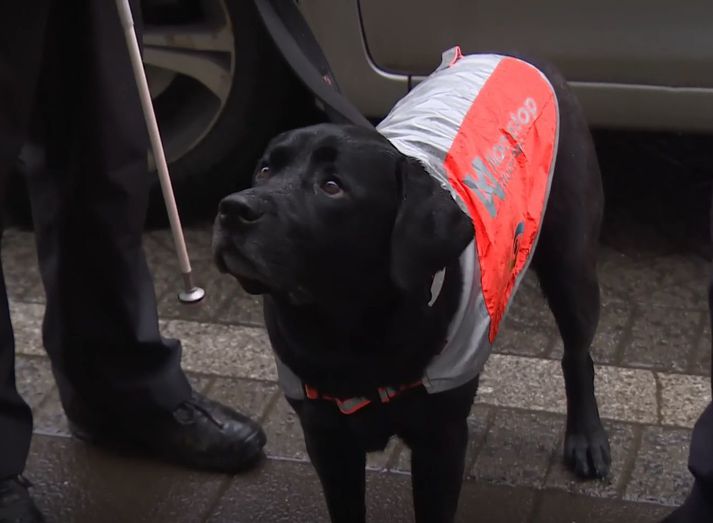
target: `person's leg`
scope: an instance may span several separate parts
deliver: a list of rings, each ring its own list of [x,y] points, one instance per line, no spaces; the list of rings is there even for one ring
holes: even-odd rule
[[[81,0],[62,5],[49,29],[49,63],[42,78],[39,119],[46,152],[46,168],[34,172],[28,179],[37,241],[39,261],[47,299],[43,336],[60,388],[63,403],[70,417],[83,417],[85,407],[93,412],[108,406],[172,410],[190,396],[190,388],[180,366],[180,344],[160,338],[153,284],[142,250],[142,234],[148,196],[147,137],[125,45],[113,2],[105,4]]]
[[[0,439],[2,443],[0,447],[0,480],[22,474],[29,449],[32,428],[32,416],[29,406],[25,403],[16,390],[14,367],[14,342],[2,269],[0,265]]]
[[[713,402],[710,402],[697,421],[693,430],[689,451],[688,468],[694,478],[694,484],[684,503],[664,519],[664,523],[695,523],[701,521],[713,521]],[[709,322],[713,327],[713,270],[709,278],[708,293]],[[711,219],[711,227],[713,232],[713,213]],[[711,349],[713,352],[713,340],[711,340]],[[713,389],[713,377],[710,385]]]
[[[696,422],[693,432],[690,446],[688,467],[694,478],[694,484],[684,503],[665,518],[663,523],[695,523],[705,521],[713,521],[713,402],[711,402]]]
[[[150,182],[147,167],[148,138],[126,45],[115,4],[85,0],[63,4],[56,26],[50,27],[49,36],[55,41],[40,104],[46,150],[46,168],[29,176],[29,184],[41,271],[47,297],[43,336],[60,390],[61,400],[77,436],[103,443],[109,436],[184,464],[216,469],[236,470],[259,453],[265,438],[259,427],[242,416],[194,394],[180,366],[180,343],[160,337],[153,284],[141,245]]]
[[[0,7],[0,212],[3,206],[5,182],[15,164],[29,124],[37,78],[41,65],[44,33],[49,5],[49,0],[37,0],[24,2],[10,2]],[[15,377],[14,339],[3,272],[0,263],[0,443],[0,521],[41,521],[41,516],[29,497],[26,482],[21,477],[29,450],[32,428],[32,417],[30,409],[17,392]],[[2,234],[2,226],[0,222],[0,238]]]
[[[3,186],[16,161],[29,124],[37,78],[40,68],[48,1],[32,1],[6,4],[0,9],[0,209],[3,204]],[[31,411],[16,391],[14,369],[14,341],[4,279],[0,265],[0,441],[0,479],[22,472],[29,447],[32,424]]]

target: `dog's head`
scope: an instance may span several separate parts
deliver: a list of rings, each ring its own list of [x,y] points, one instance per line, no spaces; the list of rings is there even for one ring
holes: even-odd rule
[[[386,286],[405,292],[417,292],[428,287],[434,274],[459,255],[473,237],[472,222],[458,207],[449,194],[432,179],[418,162],[401,154],[378,132],[353,126],[322,124],[281,134],[272,140],[258,164],[252,188],[229,195],[220,202],[214,228],[213,248],[218,269],[234,275],[248,292],[287,295],[294,303],[331,302],[342,299],[369,299],[382,293]]]

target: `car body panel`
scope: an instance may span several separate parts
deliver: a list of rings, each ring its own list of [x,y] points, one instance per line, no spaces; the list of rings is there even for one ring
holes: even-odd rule
[[[493,51],[513,51],[550,61],[560,68],[581,100],[591,125],[604,127],[696,131],[713,131],[713,32],[709,29],[713,14],[713,3],[709,0],[690,0],[680,3],[663,0],[603,0],[594,4],[547,0],[540,2],[524,2],[516,0],[443,0],[436,2],[405,0],[301,0],[300,7],[325,52],[342,90],[367,116],[378,118],[384,115],[405,92],[438,65],[442,51],[458,43],[465,53]]]
[[[398,99],[404,96],[408,91],[409,75],[393,74],[378,68],[371,61],[366,48],[361,24],[358,4],[352,0],[303,0],[298,5],[321,47],[333,71],[338,84],[343,93],[368,117],[377,117],[384,116]]]
[[[599,0],[595,2],[574,2],[563,0],[544,0],[536,2],[517,0],[442,0],[435,2],[404,0],[359,0],[365,38],[370,56],[379,69],[408,74],[427,74],[439,64],[441,51],[458,43],[466,54],[490,49],[519,51],[552,61],[570,81],[713,88],[713,3],[709,0],[688,0],[684,2],[665,0]]]

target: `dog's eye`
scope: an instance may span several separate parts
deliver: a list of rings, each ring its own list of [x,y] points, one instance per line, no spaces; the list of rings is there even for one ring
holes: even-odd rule
[[[264,180],[268,178],[270,173],[270,168],[267,166],[263,166],[258,172],[255,176],[255,180],[258,181]]]
[[[337,196],[342,195],[343,191],[341,187],[337,181],[331,179],[323,182],[320,186],[323,192],[330,196]]]

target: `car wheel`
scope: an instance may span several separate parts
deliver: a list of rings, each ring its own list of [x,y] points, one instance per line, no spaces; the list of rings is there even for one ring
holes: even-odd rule
[[[155,0],[144,5],[143,58],[174,188],[181,213],[203,215],[214,210],[218,199],[226,193],[247,186],[256,159],[272,135],[297,121],[295,113],[290,114],[284,108],[302,105],[305,95],[269,37],[252,2],[245,0]],[[151,214],[161,215],[160,188],[155,177]],[[154,164],[150,157],[151,173],[156,177]]]
[[[292,73],[265,30],[254,5],[251,0],[142,0],[144,64],[164,147],[169,165],[169,172],[183,222],[212,217],[219,199],[227,193],[247,186],[256,160],[271,137],[281,130],[321,120],[324,115],[315,108],[314,99]],[[9,181],[8,194],[13,193],[2,213],[6,223],[23,227],[31,227],[30,205],[21,171],[38,167],[30,147],[24,147],[16,171]],[[148,226],[163,226],[168,222],[153,159],[148,159],[153,183],[148,219]]]

